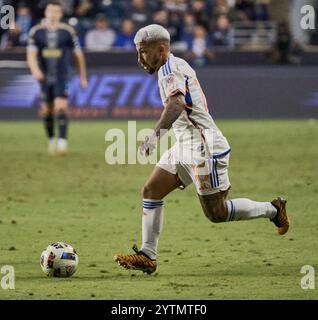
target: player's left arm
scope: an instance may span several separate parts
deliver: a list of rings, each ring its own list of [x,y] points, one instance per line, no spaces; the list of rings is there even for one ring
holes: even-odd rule
[[[70,35],[70,45],[73,49],[74,56],[78,67],[80,78],[81,87],[84,89],[87,87],[87,78],[86,63],[85,56],[82,49],[81,48],[78,37],[74,28],[70,27],[68,27],[68,28]]]
[[[87,79],[86,64],[85,57],[83,51],[79,48],[77,48],[74,52],[75,59],[77,60],[77,63],[79,71],[80,77],[81,86],[84,90],[87,86]]]
[[[161,137],[171,128],[173,124],[179,117],[182,112],[186,107],[186,103],[184,95],[180,92],[177,93],[169,97],[160,118],[155,127],[153,135],[148,139],[147,137],[140,147],[141,153],[145,153],[147,156],[152,153]]]

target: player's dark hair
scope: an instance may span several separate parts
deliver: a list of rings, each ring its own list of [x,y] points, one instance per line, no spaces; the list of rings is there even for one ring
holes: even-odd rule
[[[45,7],[47,7],[49,5],[53,5],[62,7],[62,5],[60,1],[56,0],[49,0],[48,2],[47,0]]]

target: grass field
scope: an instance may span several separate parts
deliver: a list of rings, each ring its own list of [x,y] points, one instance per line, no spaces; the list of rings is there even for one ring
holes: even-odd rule
[[[167,197],[165,203],[165,224],[160,243],[157,272],[150,276],[122,269],[113,262],[113,254],[119,252],[131,252],[132,243],[140,244],[141,214],[141,202],[140,189],[153,166],[129,165],[110,166],[105,163],[104,156],[106,145],[104,139],[106,130],[110,128],[127,128],[127,122],[72,122],[70,128],[70,140],[71,152],[67,157],[51,157],[46,154],[46,143],[41,122],[0,122],[0,265],[12,265],[15,269],[15,290],[0,290],[0,299],[318,299],[318,290],[304,290],[300,288],[301,267],[308,264],[318,268],[318,121],[218,121],[219,125],[232,147],[230,174],[232,186],[230,198],[245,197],[261,201],[271,200],[280,194],[288,198],[288,209],[292,224],[290,231],[284,237],[277,235],[273,224],[264,219],[250,221],[213,224],[206,219],[202,212],[193,185],[183,191],[176,191]],[[80,261],[77,273],[70,279],[47,278],[40,269],[39,260],[42,250],[53,241],[64,241],[73,245],[79,254]],[[152,127],[153,122],[139,122],[139,127]]]

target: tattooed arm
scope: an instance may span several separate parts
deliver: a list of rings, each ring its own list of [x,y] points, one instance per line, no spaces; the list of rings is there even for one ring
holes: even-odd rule
[[[162,136],[172,127],[172,125],[178,118],[184,109],[186,105],[185,98],[182,93],[178,93],[169,98],[160,118],[155,127],[153,135],[149,138],[147,137],[140,147],[140,152],[146,155],[150,155],[156,147],[157,143]]]
[[[183,94],[181,93],[177,93],[177,94],[170,97],[161,115],[160,119],[156,125],[154,134],[156,136],[157,136],[159,140],[163,134],[172,127],[172,125],[178,118],[184,109],[186,105],[185,99]],[[163,129],[167,129],[162,131],[165,131],[160,133],[161,132],[159,131]]]

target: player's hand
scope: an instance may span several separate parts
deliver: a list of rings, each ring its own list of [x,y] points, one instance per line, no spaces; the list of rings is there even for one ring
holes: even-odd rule
[[[139,148],[140,154],[143,155],[147,156],[151,155],[156,148],[157,142],[157,137],[155,136],[151,136],[150,139],[147,135],[144,142],[143,141]]]
[[[86,89],[86,88],[88,84],[87,78],[85,77],[81,77],[80,80],[80,84],[82,89]]]
[[[43,81],[45,77],[44,76],[43,72],[39,69],[40,70],[35,70],[33,73],[34,78],[39,81]]]

